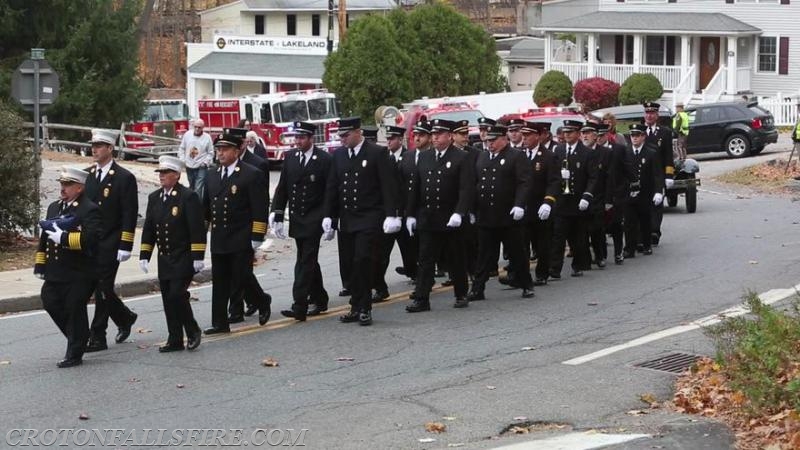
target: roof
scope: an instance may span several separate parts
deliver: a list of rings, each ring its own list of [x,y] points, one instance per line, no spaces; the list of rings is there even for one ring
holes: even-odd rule
[[[275,10],[279,11],[292,10],[303,10],[328,11],[328,0],[305,0],[301,1],[293,0],[244,0],[247,9],[251,11],[260,11]],[[385,10],[397,7],[397,3],[393,0],[348,0],[346,6],[348,10]]]
[[[313,55],[292,55],[236,53],[212,52],[189,67],[188,72],[222,75],[234,75],[251,74],[263,77],[280,77],[314,79],[322,79],[324,72],[324,61],[327,56]]]
[[[544,50],[545,44],[544,39],[540,38],[528,38],[530,39],[521,40],[512,47],[511,47],[509,55],[504,58],[508,61],[519,62],[544,62],[545,58],[545,54]]]
[[[616,34],[634,31],[646,34],[680,34],[727,35],[754,34],[760,34],[763,30],[721,13],[657,12],[659,13],[644,12],[596,11],[591,13],[568,19],[547,23],[535,28],[539,30],[572,32],[576,31],[593,32],[612,32]]]

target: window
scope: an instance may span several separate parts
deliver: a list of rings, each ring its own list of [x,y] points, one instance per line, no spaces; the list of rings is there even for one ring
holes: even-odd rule
[[[255,15],[255,34],[258,35],[264,35],[265,33],[265,19],[264,15]]]
[[[737,120],[746,118],[745,113],[741,110],[735,107],[729,106],[725,107],[724,115],[729,119],[733,120]]]
[[[231,80],[221,80],[221,95],[232,95],[233,93],[233,81]]]
[[[719,121],[723,119],[722,114],[722,109],[714,107],[707,107],[698,109],[698,122],[703,123],[708,123],[715,122]]]
[[[320,36],[320,15],[318,14],[313,14],[312,17],[312,36]]]
[[[634,39],[632,35],[625,35],[625,41],[624,64],[633,64],[634,56],[633,58],[634,52]]]
[[[758,54],[757,58],[758,70],[760,72],[777,72],[777,37],[762,36],[758,38]]]
[[[779,0],[736,0],[736,3],[760,3],[777,4],[781,1]]]
[[[297,34],[297,15],[295,14],[287,14],[287,35],[290,36],[296,36]]]
[[[271,83],[269,82],[262,82],[261,85],[261,92],[262,94],[266,94],[271,92]]]
[[[664,36],[646,36],[645,57],[645,65],[665,65],[666,50],[666,46],[665,44],[666,40]]]

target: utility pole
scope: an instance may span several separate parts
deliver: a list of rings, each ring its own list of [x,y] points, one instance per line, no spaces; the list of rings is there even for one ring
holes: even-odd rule
[[[333,28],[334,4],[334,0],[328,0],[328,22],[327,45],[327,52],[330,56],[333,50]]]
[[[346,0],[339,0],[338,18],[339,30],[339,42],[341,43],[345,37],[347,30],[347,13]]]

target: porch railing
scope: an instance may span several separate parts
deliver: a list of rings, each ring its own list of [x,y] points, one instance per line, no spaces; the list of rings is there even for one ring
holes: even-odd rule
[[[751,89],[751,79],[752,67],[737,67],[736,78],[736,93],[743,92],[749,92]]]
[[[696,89],[696,78],[695,73],[696,67],[694,64],[689,67],[689,69],[683,76],[673,91],[672,102],[673,100],[673,110],[675,109],[675,105],[679,103],[686,105],[690,102]]]
[[[709,82],[704,90],[702,90],[703,103],[715,102],[719,100],[721,96],[726,90],[727,74],[727,67],[724,65],[720,65],[719,69]]]
[[[588,64],[577,62],[551,62],[550,67],[551,69],[560,71],[567,75],[573,83],[577,82],[588,77]]]
[[[666,66],[642,65],[640,68],[640,72],[653,74],[661,83],[665,90],[674,90],[679,84],[683,75],[681,66]]]
[[[595,64],[595,76],[601,77],[615,82],[620,84],[626,80],[631,75],[635,73],[633,65],[609,64],[601,64]]]
[[[684,74],[681,66],[665,66],[641,65],[638,72],[653,74],[661,83],[665,90],[672,90],[679,85]],[[594,76],[600,77],[622,84],[628,77],[636,72],[633,65],[627,64],[609,64],[599,63],[594,65]],[[570,79],[574,83],[588,77],[588,63],[584,62],[551,62],[550,67],[553,70],[558,70],[566,74]]]

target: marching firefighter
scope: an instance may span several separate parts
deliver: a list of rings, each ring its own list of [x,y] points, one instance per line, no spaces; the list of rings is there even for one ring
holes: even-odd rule
[[[646,142],[656,147],[663,175],[664,183],[664,188],[668,189],[672,187],[674,180],[674,160],[672,140],[673,132],[670,128],[658,124],[660,104],[653,102],[648,102],[643,105],[645,111],[644,120],[644,124],[646,128]],[[661,225],[663,217],[663,204],[660,204],[652,206],[651,237],[652,244],[657,246],[662,238]]]
[[[622,265],[624,260],[623,251],[623,221],[628,194],[629,180],[632,176],[632,166],[625,156],[626,147],[620,144],[612,143],[608,140],[610,128],[608,124],[599,124],[597,145],[605,147],[608,154],[607,167],[608,173],[606,194],[604,206],[605,226],[607,233],[611,235],[613,243],[615,264]]]
[[[631,145],[626,150],[626,165],[632,166],[632,175],[629,182],[628,198],[625,210],[624,226],[625,230],[625,244],[624,259],[634,258],[638,248],[645,255],[652,255],[652,207],[661,205],[663,198],[664,178],[663,167],[658,149],[647,141],[647,126],[643,124],[634,124],[630,130]]]

